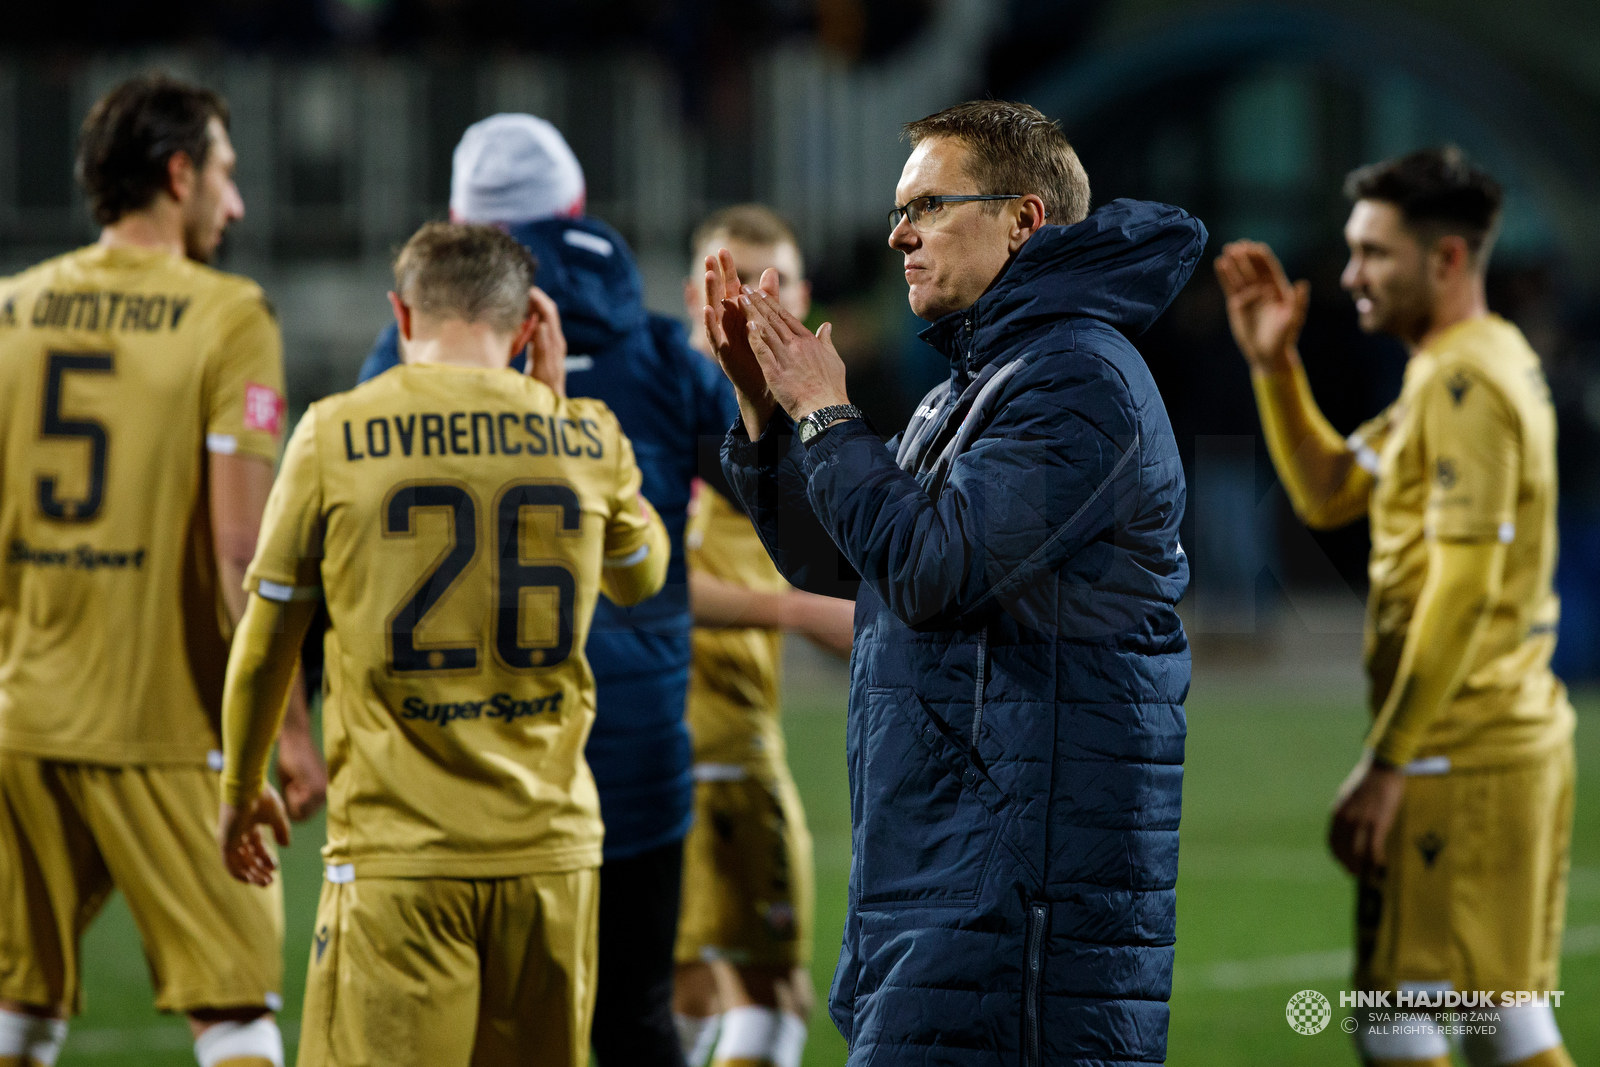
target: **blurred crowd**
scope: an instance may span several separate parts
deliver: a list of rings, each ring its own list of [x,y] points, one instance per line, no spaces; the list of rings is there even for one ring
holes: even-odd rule
[[[30,257],[56,234],[27,236],[30,188],[61,197],[73,93],[48,81],[87,55],[176,46],[195,56],[262,56],[285,62],[409,57],[419,63],[412,143],[396,147],[426,162],[381,243],[442,203],[444,150],[469,120],[507,105],[464,77],[486,57],[531,56],[562,69],[542,92],[593,178],[590,208],[639,248],[653,307],[670,308],[689,227],[715,206],[746,200],[775,202],[799,228],[815,286],[813,324],[829,319],[851,374],[851,391],[886,431],[899,428],[943,368],[906,306],[898,258],[852,200],[846,224],[829,207],[846,195],[888,202],[892,189],[838,191],[852,142],[811,135],[792,156],[778,150],[790,127],[890,98],[938,29],[970,54],[972,67],[938,92],[1025,98],[1060,116],[1094,179],[1094,203],[1125,196],[1173,201],[1204,219],[1219,244],[1243,236],[1272,242],[1293,274],[1314,285],[1303,353],[1312,384],[1334,426],[1348,431],[1398,392],[1404,354],[1393,343],[1360,335],[1349,300],[1339,289],[1342,174],[1358,164],[1421,144],[1456,141],[1510,188],[1506,230],[1490,274],[1490,304],[1521,327],[1545,360],[1560,414],[1563,633],[1556,666],[1570,681],[1600,676],[1600,323],[1595,316],[1596,265],[1576,261],[1582,197],[1600,141],[1569,68],[1593,36],[1593,13],[1545,8],[1503,28],[1488,3],[1460,3],[1449,28],[1426,20],[1425,5],[1395,2],[1382,13],[1334,1],[1317,8],[1226,9],[1186,3],[917,0],[546,0],[177,0],[161,5],[85,0],[67,21],[37,4],[10,14],[6,35],[21,70],[10,99],[20,153],[58,126],[61,150],[1,177],[0,231]],[[1293,522],[1261,443],[1246,371],[1229,337],[1219,292],[1202,270],[1142,344],[1172,415],[1192,488],[1183,537],[1196,562],[1190,626],[1201,638],[1271,632],[1264,620],[1305,590],[1360,593],[1368,544],[1362,526],[1313,535]],[[310,204],[279,209],[278,229],[263,239],[244,224],[252,274],[300,272],[329,260],[374,259],[367,208],[350,208],[370,163],[341,146],[366,135],[363,116],[330,124],[326,159],[298,143],[318,93],[277,89],[278,201]],[[641,154],[686,153],[686,200],[668,222],[632,191],[640,168],[611,127],[654,123],[619,94],[627,76],[611,70],[585,94],[585,64],[642,54],[665,75],[675,127]],[[319,349],[298,364],[290,335],[291,399],[342,386],[351,369]],[[759,63],[784,48],[810,49],[811,64],[780,79]],[[1457,91],[1466,82],[1500,93],[1525,130]],[[1383,41],[1424,42],[1429,53],[1385,51]],[[308,224],[325,199],[331,223]],[[950,102],[916,98],[916,114]],[[884,140],[869,121],[862,142]]]

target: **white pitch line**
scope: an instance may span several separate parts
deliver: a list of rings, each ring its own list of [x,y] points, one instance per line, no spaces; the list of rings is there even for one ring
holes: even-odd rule
[[[1238,991],[1292,983],[1348,977],[1353,969],[1353,953],[1349,948],[1233,961],[1222,961],[1200,966],[1175,968],[1175,987]],[[1565,933],[1562,957],[1571,958],[1600,954],[1600,924],[1572,928]]]
[[[1230,991],[1237,991],[1288,983],[1335,978],[1351,974],[1354,953],[1349,948],[1234,961],[1221,961],[1197,967],[1176,967],[1175,985]]]
[[[92,1057],[148,1051],[169,1051],[190,1048],[194,1042],[189,1027],[169,1024],[158,1024],[146,1027],[69,1029],[65,1051],[74,1056]],[[285,1048],[293,1048],[298,1044],[299,1022],[298,1018],[278,1020]]]
[[[190,1047],[194,1040],[187,1026],[157,1025],[143,1028],[121,1028],[69,1029],[65,1048],[70,1055],[94,1056],[135,1051],[154,1051],[175,1050]]]

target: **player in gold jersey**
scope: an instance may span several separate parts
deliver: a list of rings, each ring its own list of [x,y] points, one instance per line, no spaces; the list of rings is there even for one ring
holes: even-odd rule
[[[553,302],[531,288],[534,263],[522,245],[494,227],[435,223],[422,227],[397,258],[394,302],[405,365],[310,407],[290,441],[247,581],[251,600],[227,668],[222,849],[232,871],[259,886],[270,882],[273,863],[255,828],[287,832],[281,809],[262,777],[300,643],[320,598],[327,604],[325,734],[331,772],[326,868],[302,1018],[299,1065],[586,1065],[595,989],[597,894],[602,832],[596,788],[582,752],[595,714],[595,684],[583,650],[598,595],[632,605],[662,588],[670,555],[666,528],[640,495],[641,473],[613,414],[600,401],[560,396],[565,352]],[[532,339],[534,379],[507,367]]]
[[[141,933],[160,1009],[188,1014],[202,1066],[282,1064],[281,1040],[270,1012],[279,1006],[282,915],[278,891],[241,886],[228,877],[213,844],[219,788],[221,691],[230,634],[245,602],[241,587],[277,457],[284,403],[279,329],[257,285],[205,267],[228,224],[242,216],[223,100],[208,91],[156,75],[125,82],[95,104],[83,126],[78,172],[103,233],[97,243],[0,282],[0,1002],[0,1065],[53,1063],[81,997],[80,937],[114,887],[122,891]],[[318,806],[325,781],[301,701],[280,754],[280,769],[297,818]]]
[[[1454,149],[1433,149],[1357,170],[1346,183],[1354,206],[1344,234],[1352,254],[1342,282],[1354,295],[1363,330],[1397,335],[1411,350],[1400,398],[1345,439],[1317,411],[1295,348],[1310,292],[1304,281],[1291,286],[1269,248],[1249,241],[1230,244],[1216,262],[1235,338],[1248,361],[1271,455],[1298,515],[1315,528],[1332,528],[1368,514],[1372,535],[1366,657],[1375,719],[1363,758],[1341,792],[1329,838],[1336,857],[1359,879],[1356,986],[1439,1007],[1452,989],[1466,1008],[1489,1008],[1495,1033],[1465,1036],[1462,1050],[1472,1066],[1571,1067],[1549,1005],[1501,1006],[1510,993],[1540,994],[1557,986],[1573,803],[1573,710],[1549,667],[1559,617],[1551,580],[1557,555],[1554,413],[1538,357],[1513,325],[1488,312],[1483,278],[1499,219],[1501,188]],[[1366,1063],[1448,1066],[1451,1043],[1435,1026],[1401,1027],[1367,1022],[1356,1037]]]
[[[780,714],[781,647],[785,632],[801,632],[835,653],[849,655],[854,603],[795,590],[778,573],[748,518],[704,483],[698,489],[686,539],[695,623],[687,712],[694,748],[696,818],[685,844],[682,908],[676,952],[675,1014],[689,1067],[697,1067],[713,1054],[716,1064],[798,1067],[814,996],[809,971],[814,890],[811,839],[787,763]],[[768,266],[780,272],[779,299],[797,317],[806,315],[810,292],[793,232],[774,212],[757,204],[722,209],[700,224],[692,240],[691,275],[720,248],[728,248],[742,277],[755,281]],[[704,304],[703,283],[696,276],[685,284],[685,308],[695,322]],[[690,334],[700,353],[713,359],[702,328]]]

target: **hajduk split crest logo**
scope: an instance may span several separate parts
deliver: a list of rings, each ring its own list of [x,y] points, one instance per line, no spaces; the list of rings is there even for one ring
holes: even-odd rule
[[[1319,1033],[1326,1028],[1331,1019],[1332,1011],[1330,1001],[1322,994],[1314,990],[1306,989],[1298,992],[1289,999],[1286,1009],[1286,1016],[1289,1026],[1300,1034],[1308,1036]]]

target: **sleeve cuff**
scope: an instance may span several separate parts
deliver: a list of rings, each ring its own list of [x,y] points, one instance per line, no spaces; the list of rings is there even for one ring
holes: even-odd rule
[[[1392,729],[1379,736],[1368,736],[1366,745],[1372,750],[1375,760],[1397,769],[1402,769],[1414,758],[1416,750],[1420,747],[1420,739],[1396,734]]]
[[[795,431],[795,422],[780,408],[776,408],[769,419],[761,437],[755,441],[751,441],[741,416],[730,429],[725,442],[725,453],[730,460],[741,467],[767,469],[776,467],[789,450]]]
[[[808,480],[819,465],[825,462],[849,442],[864,437],[870,438],[874,443],[881,443],[875,432],[864,419],[850,419],[830,427],[814,438],[804,452],[803,469]]]
[[[241,780],[225,775],[221,784],[221,800],[237,810],[249,804],[255,797],[260,795],[261,786],[257,786],[254,792],[250,791]]]

